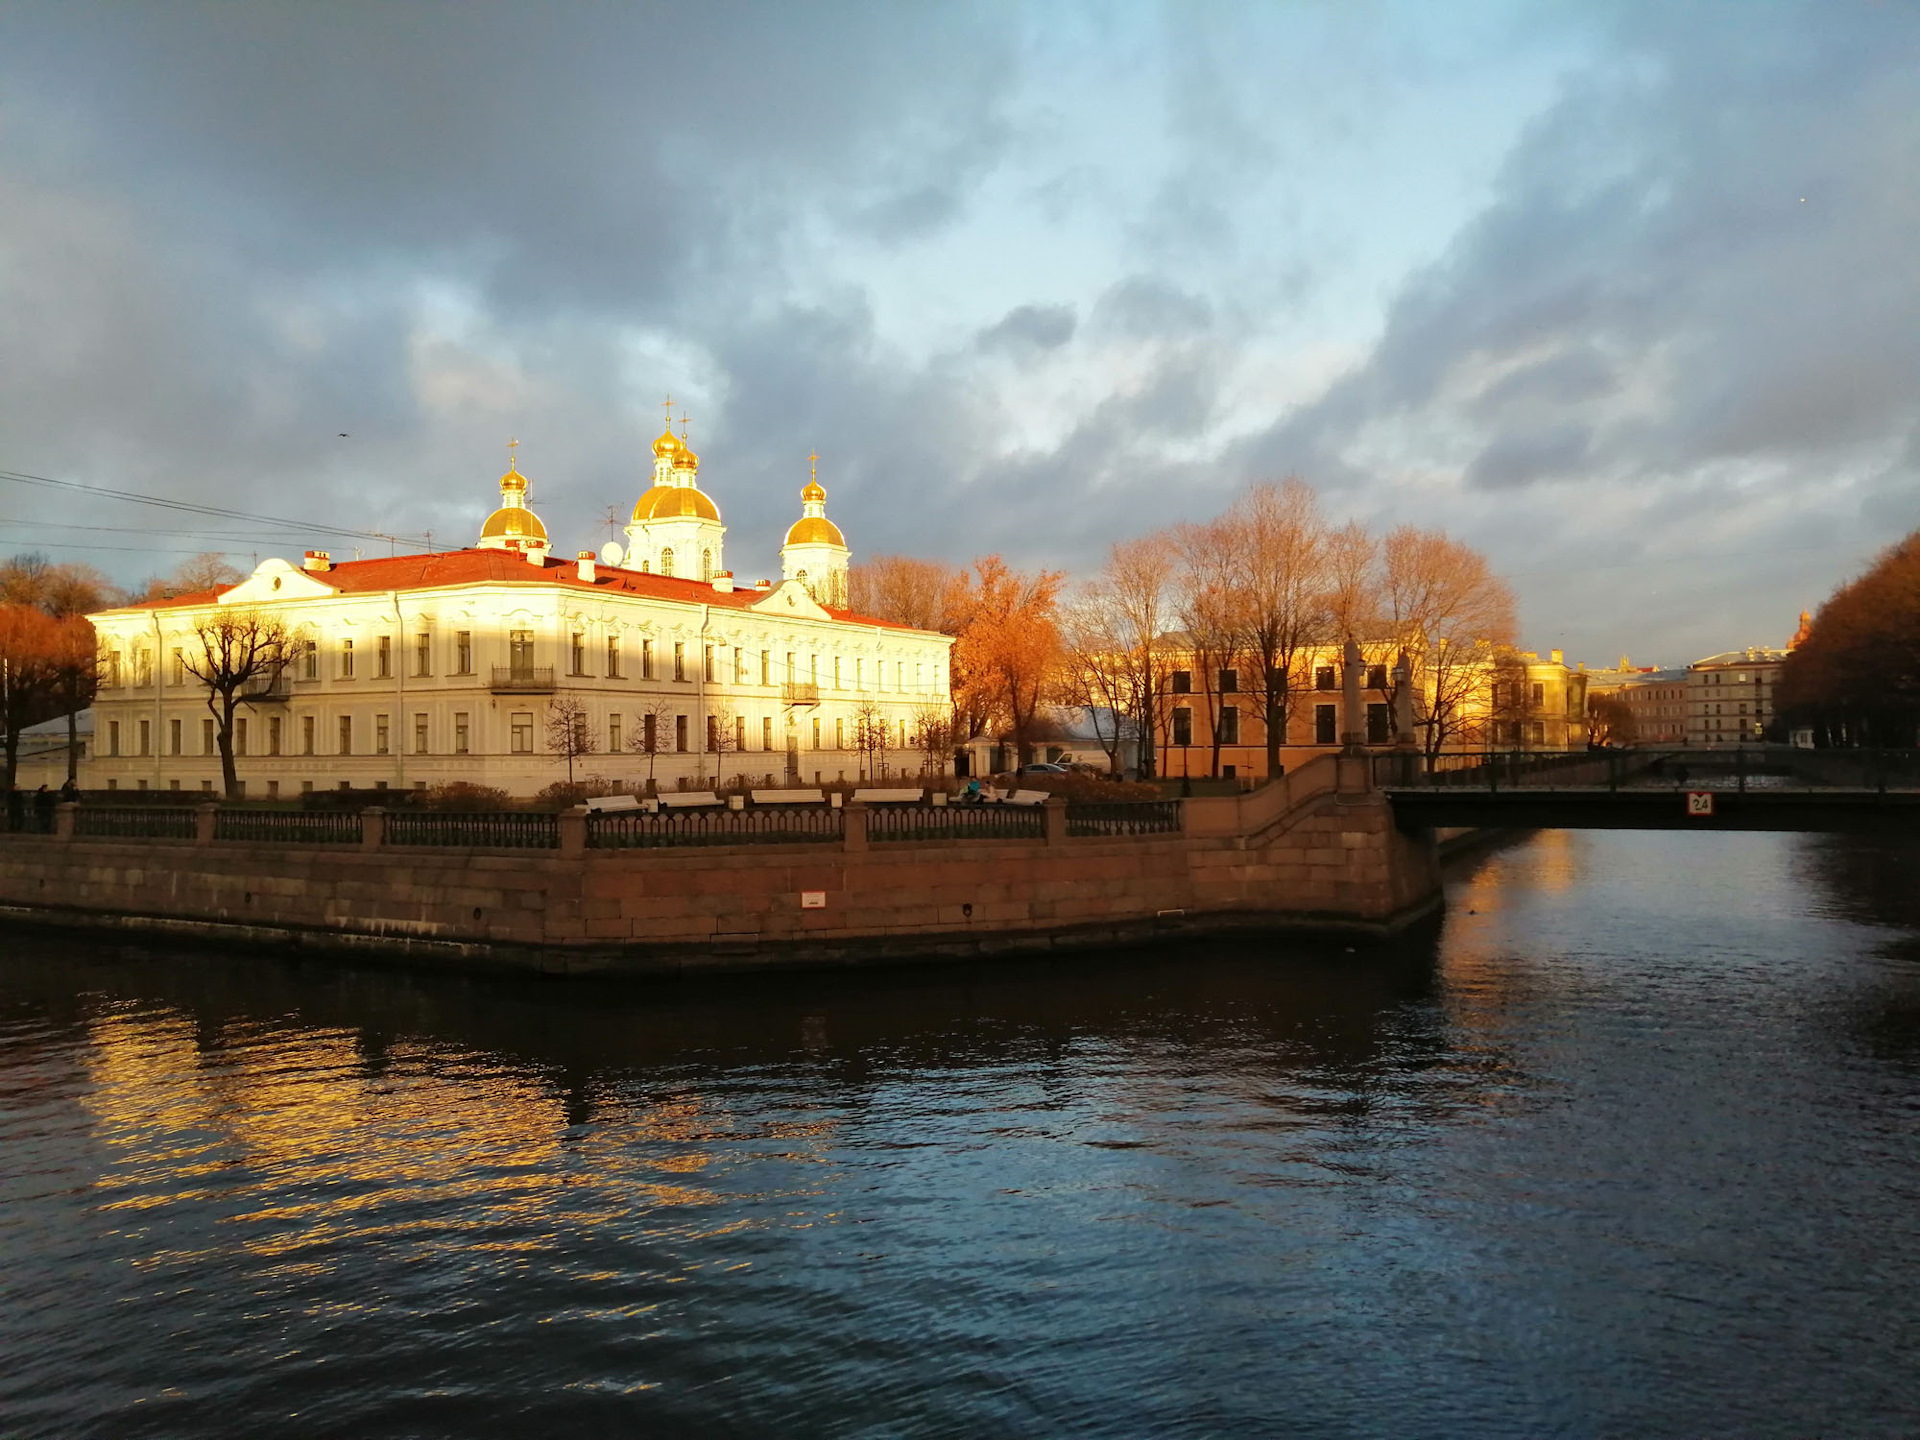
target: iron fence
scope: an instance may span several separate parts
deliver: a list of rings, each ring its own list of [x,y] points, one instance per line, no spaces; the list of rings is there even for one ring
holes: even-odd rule
[[[1045,839],[1046,823],[1044,806],[1035,805],[982,804],[978,805],[885,805],[867,811],[868,838],[874,842],[975,839]]]
[[[587,846],[598,849],[650,848],[709,845],[826,843],[839,841],[844,836],[844,812],[836,808],[804,806],[773,806],[735,811],[730,809],[663,811],[659,813],[618,812],[587,815]]]
[[[493,848],[554,849],[559,846],[557,817],[550,813],[506,811],[467,812],[395,810],[385,816],[385,844],[397,846],[464,846]]]
[[[196,811],[183,806],[101,807],[82,805],[74,811],[76,835],[103,838],[194,839],[196,834]]]
[[[1066,822],[1068,836],[1124,836],[1179,833],[1181,827],[1179,802],[1175,800],[1128,802],[1068,802]]]
[[[215,816],[215,838],[219,840],[280,843],[357,844],[363,839],[359,812],[240,809],[222,809]]]

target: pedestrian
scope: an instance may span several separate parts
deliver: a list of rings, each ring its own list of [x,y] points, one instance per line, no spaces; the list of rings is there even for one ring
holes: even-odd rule
[[[67,803],[78,803],[80,796],[80,791],[75,777],[69,776],[63,785],[59,793],[61,801]]]
[[[983,798],[980,784],[978,778],[970,778],[961,795],[961,803],[976,805],[982,803]]]
[[[55,800],[55,794],[43,783],[38,788],[33,797],[36,829],[42,833],[51,833],[53,829],[53,811]]]

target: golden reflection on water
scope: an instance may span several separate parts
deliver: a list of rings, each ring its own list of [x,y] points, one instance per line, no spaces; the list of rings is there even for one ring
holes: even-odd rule
[[[325,1274],[347,1244],[393,1241],[508,1256],[541,1253],[560,1235],[599,1225],[666,1227],[690,1239],[733,1234],[757,1225],[734,1211],[699,1224],[688,1218],[730,1200],[714,1141],[740,1139],[746,1125],[696,1092],[651,1098],[625,1092],[577,1096],[538,1070],[442,1044],[396,1041],[382,1046],[373,1065],[357,1032],[252,1023],[205,1031],[169,1010],[103,1013],[90,1024],[84,1054],[95,1134],[109,1156],[97,1180],[100,1210],[126,1217],[118,1233],[147,1234],[150,1213],[193,1201],[222,1207],[222,1242],[273,1262],[282,1274]],[[772,1143],[767,1158],[819,1162],[836,1126],[824,1117],[753,1124],[750,1138]],[[143,1264],[162,1265],[196,1257],[156,1243]],[[803,1204],[814,1192],[796,1186],[791,1195]],[[800,1207],[789,1223],[818,1219]],[[584,1102],[592,1120],[577,1123]]]

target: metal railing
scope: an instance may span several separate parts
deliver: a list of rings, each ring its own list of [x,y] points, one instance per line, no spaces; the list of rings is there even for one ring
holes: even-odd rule
[[[821,806],[771,806],[737,811],[729,809],[665,811],[654,814],[631,812],[589,814],[586,819],[586,844],[591,849],[657,848],[711,845],[829,843],[841,841],[845,831],[843,810]]]
[[[75,835],[90,837],[193,840],[196,834],[196,811],[184,806],[109,807],[82,805],[75,810]]]
[[[786,682],[782,687],[782,703],[788,706],[815,706],[819,704],[819,687],[816,683],[802,682]]]
[[[1129,836],[1155,834],[1178,834],[1181,828],[1179,800],[1079,802],[1070,801],[1067,808],[1066,826],[1068,836]]]
[[[1046,817],[1043,805],[984,804],[980,805],[884,805],[867,811],[868,836],[871,842],[973,839],[1045,839]]]
[[[1369,757],[1373,783],[1383,788],[1475,788],[1495,791],[1508,788],[1545,788],[1615,784],[1636,768],[1623,757],[1627,752],[1449,752],[1434,756],[1413,752],[1376,753]]]
[[[550,813],[503,811],[468,812],[395,810],[385,816],[385,844],[396,846],[465,846],[495,848],[556,849],[559,845],[557,816]]]
[[[362,839],[361,816],[356,812],[242,809],[221,808],[215,817],[215,839],[220,840],[279,843],[338,844],[358,844]]]
[[[491,690],[500,693],[547,693],[555,690],[554,667],[510,666],[493,666]]]
[[[261,676],[246,681],[240,689],[239,698],[247,703],[271,703],[288,701],[292,695],[292,677],[283,670],[280,674],[271,677]]]

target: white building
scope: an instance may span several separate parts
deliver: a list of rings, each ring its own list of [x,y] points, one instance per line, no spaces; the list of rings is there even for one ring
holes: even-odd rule
[[[783,582],[737,587],[723,560],[720,508],[697,486],[697,456],[669,431],[655,442],[653,482],[634,507],[626,549],[555,560],[545,526],[525,503],[527,482],[514,466],[500,479],[501,503],[470,550],[335,564],[316,550],[299,566],[271,558],[235,586],[93,614],[104,669],[85,783],[89,788],[218,790],[221,766],[206,689],[190,672],[198,621],[227,607],[251,607],[281,619],[295,640],[292,661],[277,680],[258,682],[235,720],[237,770],[250,796],[285,796],[327,788],[418,788],[461,779],[527,795],[567,776],[566,758],[549,743],[551,706],[570,700],[584,706],[592,753],[574,760],[574,774],[673,786],[748,776],[757,784],[854,779],[877,762],[898,773],[922,768],[915,733],[922,715],[950,713],[948,637],[845,611],[846,545],[824,514],[824,490],[811,481],[782,559]]]

